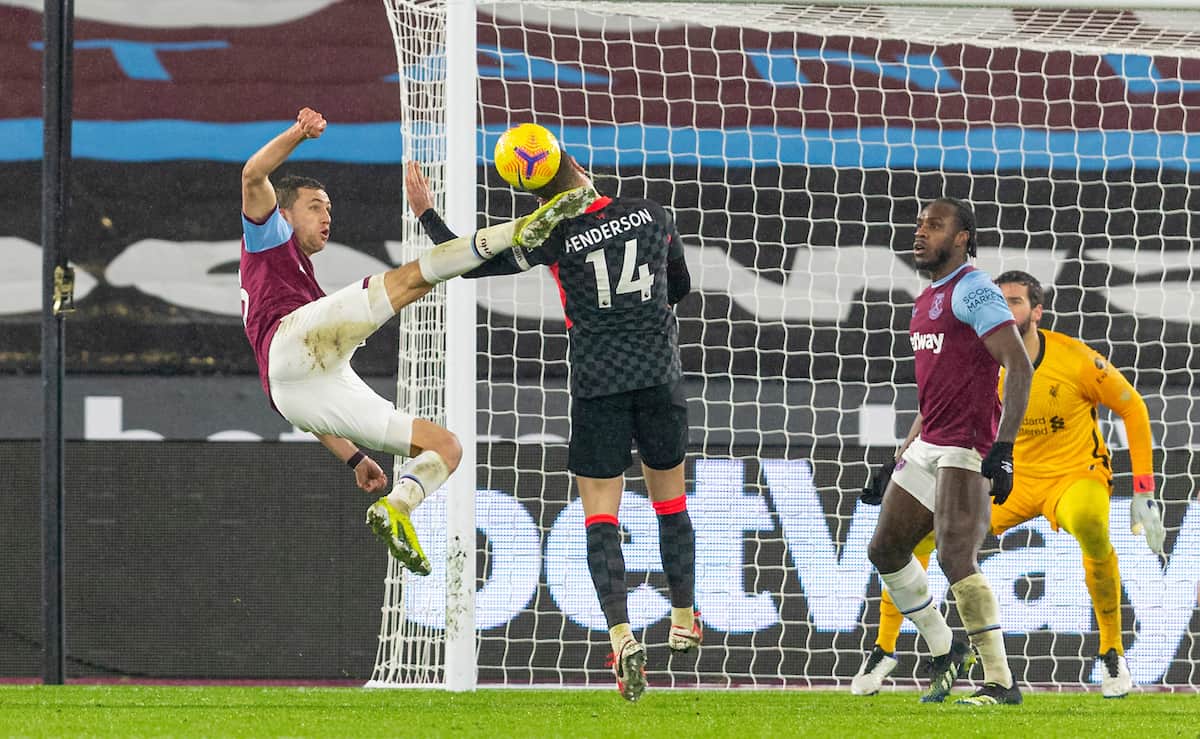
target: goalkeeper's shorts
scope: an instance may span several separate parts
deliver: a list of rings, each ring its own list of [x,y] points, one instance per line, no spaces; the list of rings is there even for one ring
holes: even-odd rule
[[[573,398],[571,406],[571,437],[568,455],[568,469],[577,475],[603,479],[621,476],[632,464],[631,446],[635,441],[642,461],[650,469],[669,470],[682,463],[686,454],[688,439],[687,405],[680,381],[596,398]]]

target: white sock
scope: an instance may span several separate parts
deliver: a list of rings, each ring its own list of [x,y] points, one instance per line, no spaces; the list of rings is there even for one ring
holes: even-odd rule
[[[432,450],[426,450],[411,460],[401,468],[392,490],[387,497],[389,502],[398,509],[408,513],[414,510],[430,494],[435,491],[446,481],[450,473],[448,467],[440,454]]]
[[[423,279],[431,286],[468,272],[513,246],[518,221],[509,221],[504,223],[478,230],[470,236],[458,237],[438,245],[420,256],[418,262]]]
[[[613,648],[613,653],[619,658],[621,645],[628,639],[633,637],[631,626],[629,623],[623,623],[609,628],[610,637],[610,641]]]
[[[383,272],[372,276],[368,279],[367,288],[368,301],[371,317],[377,328],[382,326],[396,314],[392,306],[386,290]]]
[[[694,609],[691,607],[682,608],[672,607],[671,612],[671,622],[673,626],[679,627],[689,632],[694,628]]]
[[[984,682],[996,683],[1006,688],[1012,686],[1013,680],[1007,661],[1006,652],[998,616],[998,602],[985,577],[980,573],[976,573],[953,584],[951,588],[955,596],[958,612],[970,639],[979,653],[984,672]]]
[[[909,562],[901,570],[891,573],[879,573],[894,603],[901,612],[914,623],[927,645],[932,656],[940,656],[949,652],[952,640],[952,632],[940,611],[933,603],[929,593],[927,574],[915,557],[911,557]]]

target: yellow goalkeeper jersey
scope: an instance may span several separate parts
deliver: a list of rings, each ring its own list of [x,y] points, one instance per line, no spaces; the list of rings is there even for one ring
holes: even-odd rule
[[[1130,451],[1134,478],[1152,474],[1152,441],[1147,408],[1142,398],[1128,380],[1101,355],[1080,341],[1063,334],[1040,329],[1041,351],[1033,363],[1035,369],[1026,414],[1014,446],[1014,467],[1018,474],[1042,478],[1055,478],[1071,474],[1094,475],[1110,481],[1112,474],[1109,454],[1097,424],[1097,405],[1107,406],[1124,420]],[[1002,369],[1000,380],[1000,393],[1002,398],[1004,379]]]

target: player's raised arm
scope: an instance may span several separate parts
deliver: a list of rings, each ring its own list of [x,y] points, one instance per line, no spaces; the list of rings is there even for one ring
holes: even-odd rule
[[[254,221],[260,221],[266,218],[277,205],[275,193],[268,176],[282,164],[303,141],[310,138],[318,138],[326,128],[326,121],[321,114],[309,108],[304,108],[298,113],[296,122],[266,144],[248,159],[242,170],[242,210],[244,215]]]

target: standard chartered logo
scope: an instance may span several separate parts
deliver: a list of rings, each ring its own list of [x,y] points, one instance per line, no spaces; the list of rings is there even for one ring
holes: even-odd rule
[[[852,632],[859,629],[873,570],[865,554],[880,509],[858,503],[840,541],[831,531],[808,460],[762,460],[762,487],[748,478],[745,462],[734,459],[697,460],[688,504],[697,538],[697,605],[710,629],[732,633],[751,633],[779,625],[781,600],[803,597],[810,627],[820,632]],[[564,508],[549,525],[543,553],[539,525],[523,504],[505,491],[483,490],[477,494],[477,526],[489,543],[488,577],[476,595],[477,628],[484,630],[502,627],[528,613],[540,584],[544,584],[556,609],[583,628],[607,630],[587,569],[583,512],[577,500]],[[1190,503],[1165,569],[1141,538],[1130,534],[1128,500],[1118,497],[1112,501],[1112,539],[1121,562],[1124,587],[1138,622],[1137,637],[1126,653],[1134,678],[1143,683],[1160,679],[1178,651],[1193,612],[1200,569],[1200,502]],[[1003,629],[1016,634],[1043,629],[1076,634],[1094,629],[1079,547],[1073,538],[1039,518],[1006,532],[1004,546],[980,563],[1000,603]],[[412,602],[429,605],[410,611],[409,619],[436,628],[443,627],[444,589],[444,499],[439,492],[413,515],[435,569],[431,577],[410,580]],[[661,573],[656,517],[646,497],[627,491],[623,498],[620,519],[629,536],[623,545],[627,572]],[[658,589],[642,584],[629,592],[631,626],[639,630],[669,617],[669,602]],[[765,545],[780,538],[787,551],[786,561],[753,562],[746,559],[748,538]],[[754,566],[786,570],[787,596],[757,587]],[[930,569],[930,590],[936,602],[944,598],[949,586],[934,557]],[[1029,578],[1044,579],[1045,588],[1037,598],[1027,596]],[[1012,544],[1039,540],[1040,546]]]

